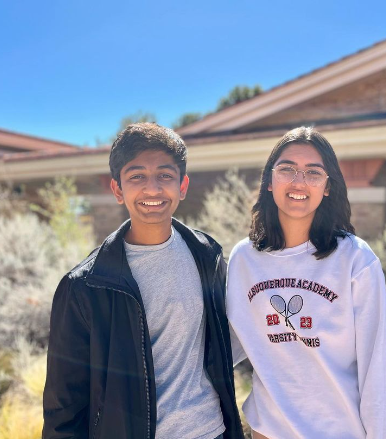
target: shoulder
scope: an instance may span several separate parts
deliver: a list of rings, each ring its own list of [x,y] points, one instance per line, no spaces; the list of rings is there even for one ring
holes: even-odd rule
[[[124,251],[123,240],[125,234],[130,226],[130,219],[121,225],[120,228],[108,235],[101,245],[96,248],[83,260],[72,269],[68,274],[69,277],[73,279],[80,279],[86,277],[89,273],[92,274],[114,277],[119,277],[120,273],[120,266],[122,259],[122,252]]]
[[[86,258],[74,267],[62,277],[56,289],[55,294],[54,303],[64,300],[72,300],[76,295],[77,297],[77,292],[82,291],[82,285],[85,285],[84,281],[87,276],[91,271],[97,255],[100,248],[98,247]]]
[[[252,256],[257,257],[259,252],[254,248],[253,247],[251,240],[247,237],[246,237],[235,245],[230,254],[229,261],[231,264],[231,261],[236,259],[245,257],[246,256]]]
[[[338,238],[338,245],[337,252],[339,256],[352,260],[352,276],[355,277],[363,270],[369,267],[379,259],[368,244],[367,242],[355,235],[349,234],[344,238]]]
[[[100,246],[95,249],[83,260],[78,264],[71,269],[66,275],[69,279],[74,280],[86,277],[89,272],[91,271],[97,256],[101,247]]]
[[[371,248],[366,241],[357,236],[352,234],[348,234],[345,238],[338,238],[338,250],[342,252],[349,252],[358,258],[367,259],[371,261],[375,260],[377,257]]]

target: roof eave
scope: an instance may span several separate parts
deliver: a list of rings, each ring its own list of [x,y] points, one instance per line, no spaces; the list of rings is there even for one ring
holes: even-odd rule
[[[212,114],[201,120],[181,128],[178,131],[181,136],[234,130],[293,106],[317,96],[323,94],[380,71],[386,69],[386,40],[367,49],[305,75],[236,105],[225,109],[217,113]]]

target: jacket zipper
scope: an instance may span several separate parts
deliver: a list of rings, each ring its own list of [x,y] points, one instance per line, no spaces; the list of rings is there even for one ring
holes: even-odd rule
[[[94,428],[93,439],[97,438],[96,437],[97,426],[98,426],[100,418],[101,410],[99,407],[94,423]]]
[[[134,296],[127,292],[116,288],[97,285],[91,284],[86,281],[86,285],[93,288],[109,290],[125,294],[134,300],[137,305],[140,318],[141,328],[141,338],[142,354],[143,364],[145,379],[145,388],[147,407],[147,439],[150,439],[150,400],[149,381],[147,367],[146,363],[145,346],[145,333],[143,319],[143,315],[140,303],[138,301]],[[100,411],[98,411],[98,415],[96,421],[95,428],[99,421]]]

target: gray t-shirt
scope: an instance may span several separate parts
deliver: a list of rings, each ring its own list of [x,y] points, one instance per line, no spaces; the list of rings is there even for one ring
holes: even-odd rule
[[[205,318],[202,287],[198,270],[191,252],[180,234],[173,228],[169,240],[159,245],[145,246],[125,244],[127,258],[134,277],[139,286],[144,304],[150,335],[154,363],[157,399],[157,416],[156,439],[213,439],[222,433],[225,429],[218,396],[207,376],[203,367],[205,338]]]

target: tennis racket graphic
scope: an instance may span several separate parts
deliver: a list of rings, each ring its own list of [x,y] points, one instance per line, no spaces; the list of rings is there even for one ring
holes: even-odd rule
[[[272,307],[280,314],[285,317],[286,327],[290,326],[294,331],[295,329],[288,318],[300,312],[302,308],[303,304],[303,298],[299,295],[295,295],[289,300],[288,307],[285,301],[281,296],[277,295],[273,295],[270,300]]]

